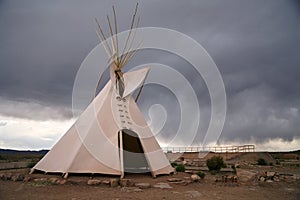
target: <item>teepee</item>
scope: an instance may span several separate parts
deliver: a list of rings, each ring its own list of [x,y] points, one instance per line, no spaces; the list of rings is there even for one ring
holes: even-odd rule
[[[114,7],[113,6],[114,20],[114,34],[109,17],[107,16],[108,23],[111,35],[111,44],[108,43],[104,34],[98,21],[96,20],[100,32],[98,35],[111,60],[110,69],[110,79],[101,91],[96,96],[96,92],[102,76],[100,76],[95,92],[94,97],[86,109],[77,120],[65,134],[41,160],[33,167],[31,172],[38,170],[46,172],[64,173],[66,178],[69,173],[95,173],[117,175],[124,177],[124,172],[151,172],[152,176],[163,174],[170,174],[174,171],[159,145],[155,137],[151,131],[136,103],[143,87],[144,82],[150,68],[145,68],[125,73],[121,72],[124,66],[137,50],[132,48],[132,43],[135,33],[133,30],[134,24],[138,25],[139,19],[135,24],[135,18],[137,10],[136,6],[127,40],[121,56],[119,56],[116,16]],[[135,99],[132,94],[139,87],[139,91]]]

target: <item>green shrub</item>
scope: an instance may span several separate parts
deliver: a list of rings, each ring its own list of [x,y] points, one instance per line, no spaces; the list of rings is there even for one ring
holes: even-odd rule
[[[184,165],[180,164],[175,167],[175,168],[177,172],[185,172],[185,168]]]
[[[197,174],[201,179],[205,179],[204,178],[206,174],[200,171],[201,172],[197,172]]]
[[[235,165],[232,165],[231,168],[233,169],[233,173],[236,173],[236,169]]]
[[[211,175],[216,175],[217,173],[217,171],[216,170],[212,170],[210,171]]]
[[[227,167],[226,166],[226,164],[224,162],[222,157],[218,156],[213,156],[213,157],[207,160],[206,163],[209,170],[209,171],[213,172],[211,171],[219,172],[221,168]]]
[[[259,165],[266,166],[267,164],[268,163],[264,160],[266,159],[260,158],[257,160],[257,165]]]

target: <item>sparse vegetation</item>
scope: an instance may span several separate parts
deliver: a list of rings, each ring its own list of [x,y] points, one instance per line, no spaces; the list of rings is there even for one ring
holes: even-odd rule
[[[184,165],[180,164],[175,167],[175,168],[177,172],[185,172],[185,168]]]
[[[207,160],[206,163],[208,168],[211,173],[211,174],[219,172],[221,168],[225,168],[226,166],[225,162],[224,162],[222,157],[218,156],[213,156],[213,157]]]
[[[231,168],[233,169],[233,173],[237,174],[236,173],[236,169],[235,165],[232,165]]]
[[[260,157],[257,161],[257,165],[265,166],[268,165],[268,164],[265,159],[261,158]]]
[[[197,175],[202,179],[204,179],[204,178],[206,174],[200,171],[196,173],[198,174]]]

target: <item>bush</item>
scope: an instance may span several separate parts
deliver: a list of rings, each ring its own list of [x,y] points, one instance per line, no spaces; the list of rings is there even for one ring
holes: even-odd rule
[[[206,174],[202,172],[197,172],[197,174],[201,179],[205,179],[204,178]]]
[[[216,175],[217,173],[217,171],[215,170],[211,170],[210,173],[212,175]]]
[[[259,165],[266,166],[267,164],[268,163],[264,160],[266,159],[260,158],[257,160],[257,165]]]
[[[231,168],[233,169],[233,173],[236,173],[236,169],[235,165],[232,165]]]
[[[177,172],[185,172],[185,168],[184,165],[180,164],[178,165],[177,165],[175,169],[176,169]]]
[[[213,157],[207,160],[206,162],[207,166],[211,172],[213,171],[218,172],[221,170],[219,169],[226,167],[226,164],[224,162],[222,157],[218,156],[213,156]]]

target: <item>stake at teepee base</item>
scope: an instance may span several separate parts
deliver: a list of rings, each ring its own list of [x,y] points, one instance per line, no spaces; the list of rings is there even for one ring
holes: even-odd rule
[[[155,177],[160,174],[169,174],[174,172],[174,171],[149,127],[135,100],[139,98],[147,75],[149,71],[150,67],[124,73],[121,70],[131,57],[136,53],[137,49],[132,49],[132,32],[135,22],[135,18],[137,10],[137,5],[132,20],[129,33],[124,46],[122,55],[118,58],[118,53],[119,49],[117,33],[116,15],[114,10],[115,35],[113,35],[112,25],[108,16],[107,19],[112,40],[111,46],[109,45],[98,21],[96,19],[100,33],[98,35],[111,59],[110,72],[110,79],[101,91],[96,95],[97,88],[99,87],[102,75],[99,78],[92,101],[78,119],[65,134],[41,160],[32,168],[31,173],[35,170],[49,172],[62,173],[64,178],[67,178],[70,173],[86,173],[93,174],[97,173],[102,174],[119,175],[122,179],[125,175],[125,172],[135,173],[146,172],[151,172],[152,176]],[[140,89],[136,98],[133,98],[132,94],[139,86]]]
[[[124,178],[124,167],[123,152],[123,142],[122,133],[122,129],[119,133],[119,148],[120,164],[121,174],[121,178]]]

